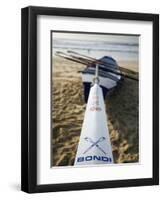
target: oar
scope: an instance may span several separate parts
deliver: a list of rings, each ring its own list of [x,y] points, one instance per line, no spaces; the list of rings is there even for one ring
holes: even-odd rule
[[[89,137],[85,137],[84,139],[89,142],[93,144],[93,146],[95,142],[90,138]],[[97,142],[95,146],[105,154],[107,153],[98,145],[98,144]],[[103,136],[103,138],[104,138],[104,137]]]
[[[87,64],[91,64],[95,62],[96,63],[98,62],[94,61],[93,61],[89,59],[84,58],[80,56],[76,56],[69,54],[67,55],[70,56],[73,58],[81,60],[85,62],[87,62]]]
[[[126,78],[131,79],[137,81],[138,81],[138,78],[122,72],[117,71],[116,69],[112,67],[112,69],[108,69],[104,68],[102,69],[105,69],[105,70],[115,74],[118,75],[124,76]],[[68,51],[66,52],[73,53],[84,56],[87,58],[86,61],[89,57],[90,58],[90,62],[91,61],[96,64],[96,63],[102,65],[111,67],[109,66],[111,65],[105,62],[101,61],[100,61],[91,57],[83,55],[84,54],[80,54],[76,52],[72,51]],[[68,55],[74,58],[76,58],[80,59],[80,57],[76,57],[71,55]],[[101,70],[102,68],[102,66],[100,66]]]
[[[85,54],[81,54],[79,53],[74,51],[68,50],[67,52],[69,53],[78,55],[84,57],[90,61],[94,62],[92,61],[97,62],[100,64],[104,64],[108,65],[108,63],[104,61],[100,61],[92,57],[84,55]],[[124,70],[128,70],[126,68],[121,66],[117,65],[120,69]],[[110,63],[109,66],[111,65]]]
[[[79,58],[75,58],[74,55],[72,58],[72,56],[67,54],[63,52],[57,51],[56,54],[57,55],[72,61],[86,65],[88,65],[88,63],[86,60],[85,62],[80,60]],[[134,77],[128,75],[117,71],[116,72],[114,68],[114,70],[112,69],[111,69],[107,68],[109,69],[104,68],[106,71],[117,75],[123,76],[123,77],[138,81],[138,79]],[[96,64],[96,61],[98,65],[99,63],[99,61],[98,60],[93,62]],[[102,70],[102,67],[101,68]]]
[[[80,53],[73,51],[69,50],[66,52],[78,55],[86,58],[93,61],[99,61],[97,60],[96,59],[89,56],[83,55],[85,54],[80,54]]]
[[[86,65],[92,64],[92,62],[90,63],[89,61],[89,63],[86,61],[82,60],[82,61],[77,57],[69,55],[63,52],[58,51],[57,50],[56,55],[72,61],[80,63]],[[101,66],[100,68],[103,69],[105,69],[105,71],[113,73],[117,75],[122,75],[123,76],[125,75],[121,73],[111,69],[107,69]],[[95,64],[97,63],[95,62],[94,62]]]
[[[97,141],[92,143],[92,145],[85,150],[83,154],[87,153],[88,151],[98,144],[98,143],[103,141],[104,139],[105,141],[105,137],[100,137]],[[86,139],[88,142],[87,138]]]
[[[64,58],[71,61],[79,63],[85,65],[87,65],[87,63],[83,61],[81,61],[77,59],[67,56],[65,53],[57,51],[55,54],[60,57]]]
[[[89,60],[90,63],[91,61],[95,63],[101,64],[107,66],[112,67],[112,70],[113,68],[115,72],[115,70],[112,66],[114,65],[108,64],[108,63],[104,61],[100,61],[96,59],[89,56],[84,55],[74,51],[69,51],[71,50],[67,51],[68,53],[78,55],[83,57],[77,57],[78,59],[84,57],[85,57],[86,60]],[[130,79],[138,81],[138,78],[132,76],[125,73],[123,73],[123,76],[127,77],[125,78],[130,78]],[[131,70],[129,70],[124,67],[117,65],[122,72],[132,73],[129,71]],[[74,57],[76,56],[70,55]]]
[[[74,51],[72,51],[68,50],[67,53],[70,53],[71,56],[76,57],[71,54],[74,54],[79,56],[76,58],[80,58],[85,59],[90,62],[94,62],[95,63],[100,64],[111,67],[112,68],[115,70],[114,65],[113,64],[109,64],[106,62],[98,60],[92,57],[81,54]],[[118,64],[117,67],[119,67]]]

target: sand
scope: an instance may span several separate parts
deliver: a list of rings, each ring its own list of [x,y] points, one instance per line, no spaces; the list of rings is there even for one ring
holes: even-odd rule
[[[83,86],[82,82],[81,75],[78,71],[83,70],[86,66],[79,64],[57,57],[53,57],[52,78],[52,146],[52,166],[73,166],[78,144],[85,111],[86,105],[84,101],[83,90]],[[139,161],[139,150],[138,115],[138,106],[139,108],[138,99],[138,88],[139,82],[133,80],[125,79],[122,85],[105,98],[106,110],[108,118],[108,127],[110,132],[110,136],[112,145],[114,160],[115,163],[131,163]],[[129,65],[123,63],[123,66],[129,66],[128,69],[133,69],[132,74],[137,72],[137,65],[134,63],[129,63]]]

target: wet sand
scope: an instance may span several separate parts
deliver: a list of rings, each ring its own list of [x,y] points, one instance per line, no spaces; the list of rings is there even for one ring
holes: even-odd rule
[[[86,105],[84,101],[83,90],[83,86],[82,82],[81,75],[78,71],[83,70],[86,66],[79,64],[57,57],[53,57],[52,78],[52,166],[68,166],[73,165],[77,149],[79,139],[84,116]],[[111,94],[107,96],[105,101],[106,105],[106,110],[108,118],[108,124],[112,146],[114,159],[115,163],[127,163],[138,162],[139,157],[139,153],[138,116],[138,81],[131,80],[125,79],[121,86],[112,92]],[[132,74],[137,72],[137,67],[135,63],[131,63],[127,64],[123,63],[123,66],[129,66],[128,69],[133,69]]]

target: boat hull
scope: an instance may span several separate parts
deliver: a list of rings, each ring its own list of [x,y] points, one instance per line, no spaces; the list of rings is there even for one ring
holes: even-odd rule
[[[105,77],[103,77],[99,76],[99,85],[101,86],[103,94],[104,100],[108,92],[113,90],[113,88],[117,87],[122,79],[121,78],[120,76],[116,77],[119,79],[117,80],[113,80],[109,78]],[[84,94],[85,102],[89,101],[88,100],[88,98],[91,86],[92,86],[94,75],[92,74],[82,74],[82,78],[84,89]]]

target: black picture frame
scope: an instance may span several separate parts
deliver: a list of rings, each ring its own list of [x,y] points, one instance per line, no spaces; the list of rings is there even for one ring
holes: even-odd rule
[[[21,89],[21,158],[21,190],[30,193],[44,192],[65,191],[72,190],[95,189],[106,188],[125,187],[136,186],[159,185],[159,15],[157,14],[131,13],[93,10],[71,9],[61,8],[39,7],[31,6],[22,9],[21,14]],[[148,178],[124,180],[103,181],[75,183],[53,184],[41,185],[37,185],[37,15],[49,15],[61,16],[82,17],[108,19],[121,19],[126,20],[149,21],[153,22],[153,178]]]

